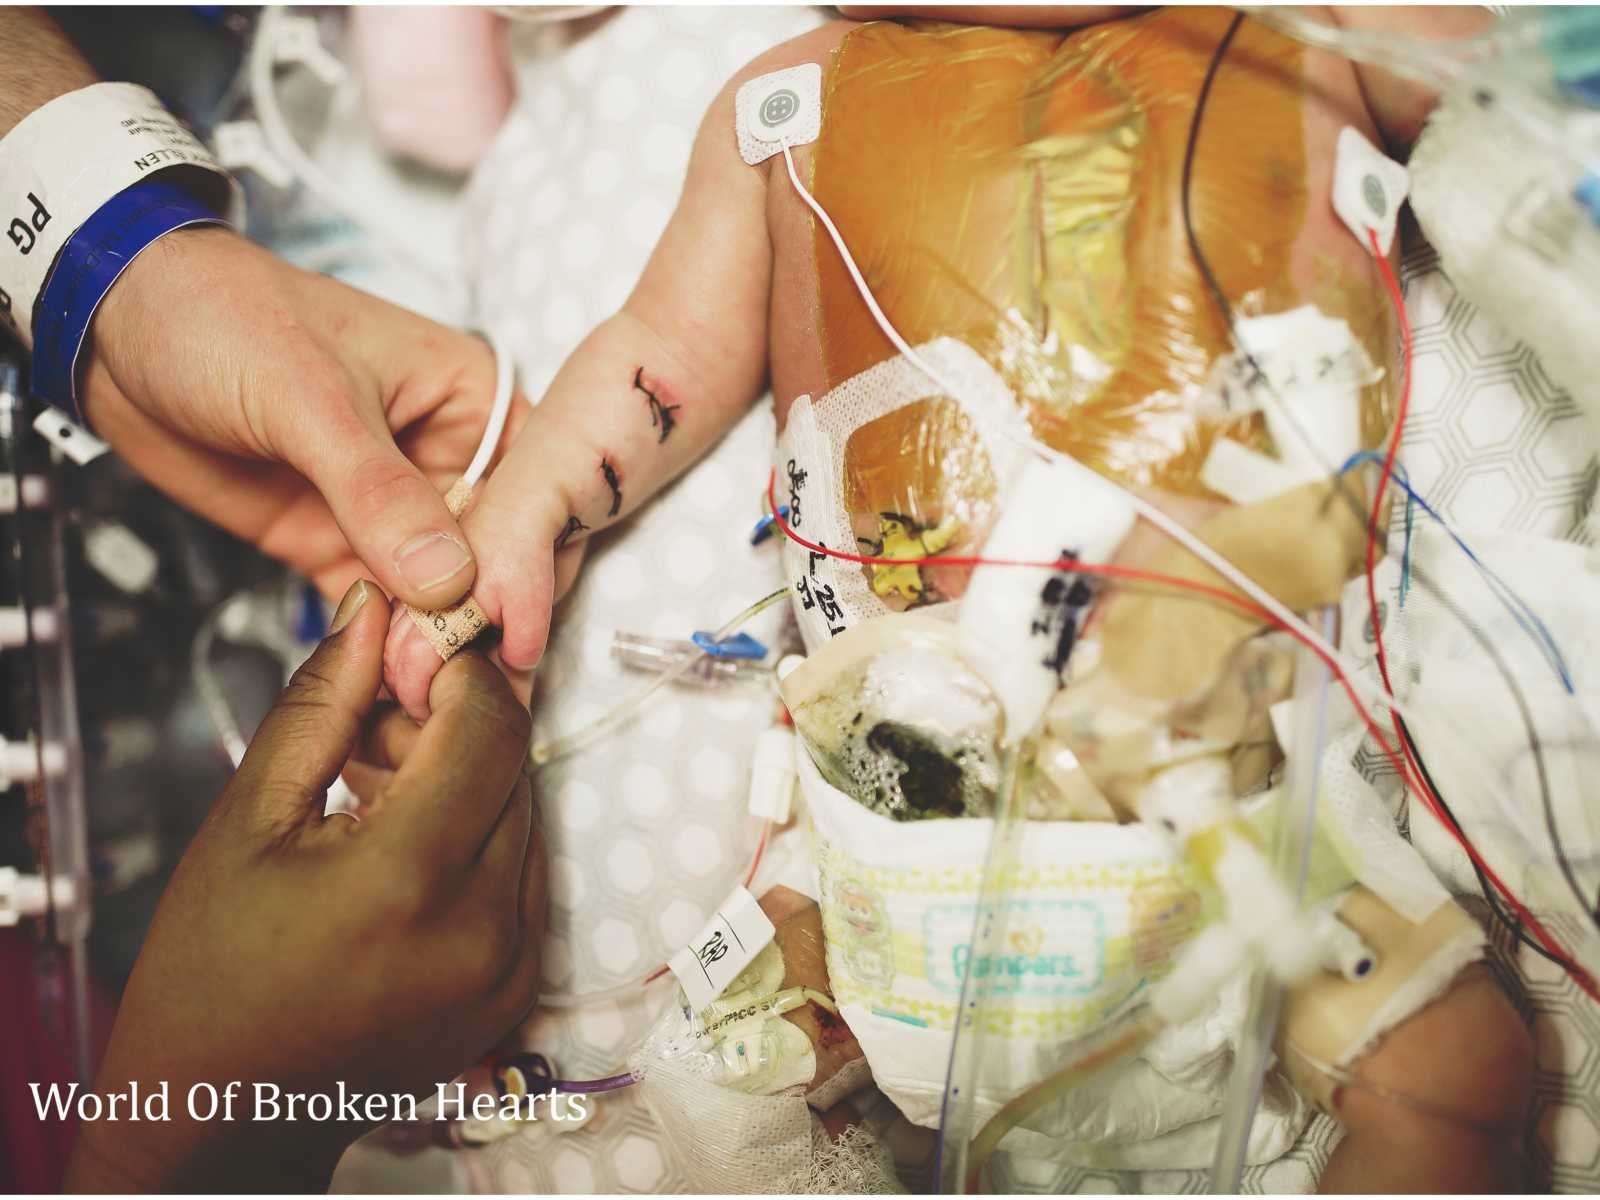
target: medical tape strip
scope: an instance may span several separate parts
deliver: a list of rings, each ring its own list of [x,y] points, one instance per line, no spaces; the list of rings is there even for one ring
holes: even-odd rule
[[[780,505],[797,497],[801,519],[790,518],[791,528],[809,540],[836,549],[857,550],[856,536],[844,504],[845,450],[850,436],[864,425],[919,400],[944,395],[944,388],[914,363],[899,354],[845,381],[815,403],[802,396],[790,409],[779,449],[777,492]],[[998,482],[1007,485],[1023,462],[1029,430],[1006,383],[984,359],[959,339],[942,337],[913,348],[958,394],[951,397],[971,420]],[[865,572],[849,564],[821,558],[787,539],[782,553],[790,580],[807,582],[813,603],[806,607],[803,592],[793,605],[808,650],[813,651],[843,626],[885,615],[891,610],[872,590]],[[818,599],[818,585],[828,586],[842,616],[831,622]]]
[[[689,944],[670,958],[668,965],[681,984],[692,1006],[697,1010],[707,1007],[722,993],[775,937],[775,927],[749,891],[738,885]]]
[[[463,601],[449,608],[425,611],[407,605],[406,610],[410,618],[442,660],[447,660],[473,640],[489,626],[489,621],[470,593]],[[455,482],[443,499],[452,516],[459,517],[465,509],[474,491],[474,486],[463,477]]]
[[[131,185],[173,167],[190,166],[215,174],[217,183],[211,207],[236,217],[241,212],[239,189],[201,142],[147,89],[130,83],[99,83],[56,98],[22,119],[0,142],[0,223],[6,234],[0,245],[0,316],[31,348],[34,306],[59,252],[74,232],[106,202]]]

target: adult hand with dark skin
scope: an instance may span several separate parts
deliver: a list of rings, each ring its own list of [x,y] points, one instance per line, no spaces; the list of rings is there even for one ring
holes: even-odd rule
[[[499,670],[474,652],[457,655],[433,680],[430,720],[420,728],[396,709],[376,704],[390,606],[374,583],[358,582],[345,596],[328,637],[291,680],[175,871],[128,983],[95,1089],[100,1094],[168,1085],[170,1122],[85,1122],[67,1174],[73,1190],[324,1190],[343,1149],[374,1122],[353,1120],[253,1123],[254,1082],[275,1084],[286,1093],[380,1092],[425,1095],[467,1067],[521,1021],[537,999],[547,873],[528,768],[529,715]],[[367,800],[361,820],[322,814],[325,791],[351,757],[378,769],[385,785]],[[185,1105],[192,1084],[243,1082],[235,1122],[191,1120]]]

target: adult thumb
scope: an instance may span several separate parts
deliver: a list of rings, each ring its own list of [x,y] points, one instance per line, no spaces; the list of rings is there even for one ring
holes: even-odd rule
[[[322,494],[353,552],[391,596],[426,611],[447,606],[467,594],[475,578],[475,561],[463,535],[440,493],[399,449],[386,426],[375,428],[353,409],[332,412],[318,436],[304,440],[290,459]]]
[[[250,809],[253,822],[269,832],[283,832],[314,816],[320,818],[322,796],[343,768],[376,701],[381,677],[382,653],[390,615],[389,603],[375,584],[359,579],[346,593],[322,642],[294,675],[258,729],[228,790],[229,807]]]

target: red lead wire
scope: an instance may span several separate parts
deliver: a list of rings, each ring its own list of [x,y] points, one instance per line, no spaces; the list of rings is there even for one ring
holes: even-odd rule
[[[1367,230],[1370,246],[1394,308],[1401,331],[1403,379],[1393,434],[1384,459],[1369,521],[1366,554],[1366,588],[1377,663],[1386,693],[1393,694],[1386,657],[1376,592],[1375,573],[1378,518],[1404,433],[1412,386],[1414,339],[1399,282],[1372,229]],[[1391,710],[1391,720],[1410,771],[1401,775],[1430,812],[1448,832],[1547,950],[1558,957],[1579,987],[1600,1002],[1600,989],[1588,972],[1577,963],[1508,888],[1447,813],[1423,776],[1401,731],[1399,716]]]
[[[1267,624],[1283,630],[1311,650],[1334,673],[1362,721],[1405,784],[1425,799],[1424,803],[1513,908],[1530,930],[1554,953],[1561,957],[1578,986],[1599,1002],[1600,988],[1503,884],[1459,828],[1445,818],[1417,770],[1392,747],[1354,689],[1340,664],[1301,632],[1249,598],[1223,587],[1121,564],[1092,564],[1073,559],[1039,560],[988,559],[980,556],[936,555],[910,560],[858,554],[826,547],[798,535],[785,521],[776,500],[776,468],[769,472],[767,502],[775,524],[785,537],[814,554],[862,565],[904,565],[964,567],[1001,566],[1059,570],[1172,587],[1196,593],[1230,605]],[[1404,330],[1406,381],[1399,414],[1402,418],[1409,395],[1411,335],[1399,290],[1385,259],[1379,258]],[[1400,428],[1399,421],[1385,467],[1385,477],[1390,473],[1398,446]]]
[[[952,566],[956,567],[1005,566],[1068,571],[1166,586],[1197,593],[1228,604],[1265,623],[1284,630],[1308,648],[1334,672],[1363,722],[1401,776],[1409,781],[1410,773],[1360,700],[1338,662],[1297,629],[1285,623],[1261,605],[1226,588],[1121,564],[1092,564],[1073,559],[1039,560],[990,559],[978,556],[933,555],[914,560],[862,555],[835,550],[807,540],[787,525],[776,504],[775,485],[776,471],[769,472],[768,499],[774,522],[785,537],[813,553],[858,564],[904,566],[913,561],[920,566]]]

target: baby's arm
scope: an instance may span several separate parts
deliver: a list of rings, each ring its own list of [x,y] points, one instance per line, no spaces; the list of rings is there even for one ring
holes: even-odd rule
[[[568,359],[461,521],[480,567],[472,594],[489,621],[504,631],[499,655],[510,672],[530,671],[544,652],[557,585],[556,555],[575,557],[584,538],[629,515],[707,449],[760,396],[766,375],[771,249],[765,217],[766,173],[741,161],[734,134],[734,91],[760,67],[755,63],[730,82],[712,105],[697,135],[681,199],[636,288],[621,310],[588,335]],[[392,627],[385,657],[385,680],[397,700],[417,719],[426,717],[429,683],[442,662],[408,618]]]

